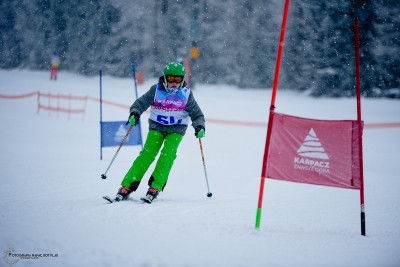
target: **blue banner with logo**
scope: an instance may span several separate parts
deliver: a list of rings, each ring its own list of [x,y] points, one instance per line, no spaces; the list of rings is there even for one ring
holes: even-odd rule
[[[126,121],[113,121],[109,122],[101,122],[101,147],[119,146],[123,140],[127,133],[130,126],[130,124],[126,125]],[[135,126],[127,137],[124,143],[124,146],[131,145],[131,146],[138,145],[142,145],[142,140],[140,123]]]

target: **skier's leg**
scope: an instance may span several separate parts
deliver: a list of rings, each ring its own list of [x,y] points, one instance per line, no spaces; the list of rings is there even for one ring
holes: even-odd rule
[[[166,136],[164,141],[164,145],[159,158],[157,162],[156,166],[152,174],[153,181],[152,181],[150,186],[157,189],[158,191],[162,191],[168,179],[169,174],[172,168],[174,161],[177,156],[177,150],[182,139],[183,135],[177,133],[173,133]]]
[[[163,134],[157,131],[153,130],[148,133],[145,144],[143,149],[133,163],[131,167],[126,174],[121,184],[121,185],[129,188],[134,181],[137,184],[134,189],[135,190],[146,172],[151,164],[154,160],[160,149],[164,139]]]

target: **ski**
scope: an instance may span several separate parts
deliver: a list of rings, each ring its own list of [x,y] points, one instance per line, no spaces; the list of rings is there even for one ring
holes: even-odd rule
[[[116,201],[114,197],[114,199],[108,196],[103,196],[103,199],[107,200],[110,204],[115,202]]]
[[[103,199],[109,202],[108,203],[108,204],[112,204],[113,203],[123,201],[123,199],[115,198],[113,198],[109,196],[103,196]],[[151,204],[152,203],[152,199],[151,199],[146,196],[139,199],[145,203]]]
[[[116,198],[112,198],[108,196],[103,196],[103,199],[107,200],[109,203],[110,204],[112,203],[121,201],[123,199]]]

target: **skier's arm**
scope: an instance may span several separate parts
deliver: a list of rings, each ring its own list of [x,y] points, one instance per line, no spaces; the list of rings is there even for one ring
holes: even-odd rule
[[[146,110],[148,109],[150,105],[154,102],[154,100],[156,85],[153,85],[148,92],[147,92],[139,98],[131,105],[130,110],[130,114],[128,120],[126,124],[130,123],[132,126],[136,126],[139,122],[141,114]]]
[[[190,92],[190,93],[186,109],[192,122],[192,125],[196,132],[198,132],[202,129],[206,130],[205,129],[205,120],[204,115],[201,109],[196,101],[192,92]]]
[[[156,85],[153,85],[148,92],[147,92],[139,98],[131,105],[130,109],[130,113],[136,114],[140,116],[143,112],[147,110],[154,101],[155,92],[156,88]]]

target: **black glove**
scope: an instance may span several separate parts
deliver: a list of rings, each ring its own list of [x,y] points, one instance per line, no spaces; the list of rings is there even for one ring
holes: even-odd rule
[[[205,135],[205,128],[201,125],[197,126],[195,128],[195,134],[196,138],[203,138]]]
[[[130,123],[132,126],[136,126],[139,122],[140,118],[140,115],[136,114],[138,113],[131,112],[127,122],[126,121],[126,125]]]

